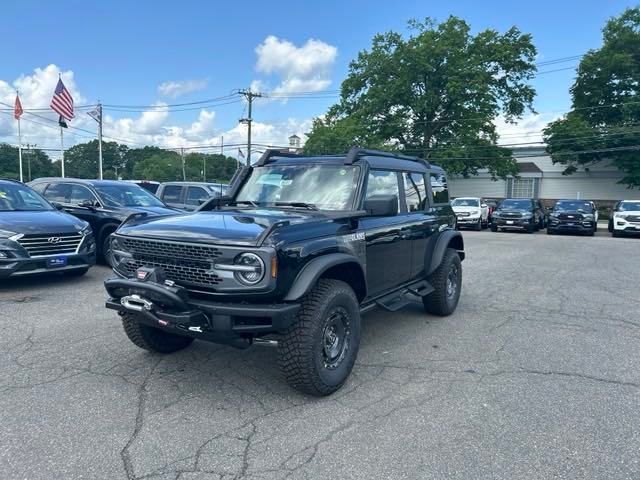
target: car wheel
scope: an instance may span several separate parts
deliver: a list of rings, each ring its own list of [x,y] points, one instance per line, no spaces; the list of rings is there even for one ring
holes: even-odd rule
[[[479,218],[478,222],[474,227],[476,231],[481,231],[482,229],[482,220],[483,219]]]
[[[356,360],[360,342],[360,316],[359,303],[352,288],[344,282],[331,279],[320,279],[315,287],[305,297],[295,323],[287,331],[278,343],[279,362],[281,370],[290,386],[305,393],[316,396],[330,395],[342,387],[349,375]]]
[[[172,353],[183,349],[189,346],[193,342],[194,338],[174,334],[152,327],[140,323],[136,314],[126,313],[122,317],[122,321],[125,332],[130,341],[140,348],[153,352],[162,353]]]
[[[612,236],[615,237],[620,237],[621,235],[622,234],[618,231],[614,229],[612,231]]]
[[[497,232],[498,230],[498,229],[497,225],[491,224],[491,227],[490,228],[492,232]]]
[[[104,264],[109,267],[113,267],[113,259],[111,247],[111,241],[110,234],[107,234],[103,240],[101,254]]]
[[[555,233],[556,232],[552,229],[548,227],[547,228],[546,230],[548,235],[551,235]]]
[[[461,292],[462,282],[462,271],[460,258],[455,249],[448,248],[439,266],[427,279],[434,289],[434,291],[422,298],[426,312],[441,316],[447,316],[454,312],[457,306]]]
[[[611,233],[613,233],[614,229],[613,226],[613,221],[610,219],[608,223],[608,231]]]
[[[526,231],[528,234],[532,234],[533,233],[535,229],[535,225],[531,224],[530,224],[526,226]]]

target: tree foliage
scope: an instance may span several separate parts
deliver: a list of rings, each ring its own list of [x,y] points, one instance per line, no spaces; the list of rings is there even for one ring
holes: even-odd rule
[[[493,176],[504,176],[518,171],[508,149],[498,147],[495,120],[501,114],[509,122],[515,122],[527,109],[531,111],[535,90],[528,84],[536,69],[534,62],[536,51],[530,36],[513,27],[503,33],[490,29],[472,35],[468,24],[459,18],[451,17],[439,25],[430,19],[409,22],[413,33],[407,38],[396,32],[375,35],[370,50],[360,52],[357,58],[351,62],[348,76],[341,85],[341,101],[330,109],[325,119],[315,121],[307,143],[309,150],[321,147],[322,151],[343,152],[346,145],[381,146],[430,159],[435,159],[451,173],[466,175],[476,174],[479,168],[488,168]],[[335,148],[331,148],[332,139],[336,141]]]
[[[570,91],[572,96],[572,110],[563,118],[549,124],[544,133],[547,149],[554,162],[565,165],[564,174],[574,173],[578,168],[604,161],[615,165],[624,175],[621,182],[630,187],[640,187],[640,151],[638,137],[640,131],[640,8],[630,8],[618,17],[609,20],[603,30],[603,44],[601,48],[589,51],[582,59],[577,71],[577,77]]]
[[[45,152],[37,149],[23,149],[22,155],[23,161],[23,176],[25,181],[41,177],[59,175],[59,168],[53,164]],[[18,148],[7,144],[0,144],[0,178],[6,178],[19,179],[19,155]],[[31,178],[29,178],[29,165],[31,172]]]

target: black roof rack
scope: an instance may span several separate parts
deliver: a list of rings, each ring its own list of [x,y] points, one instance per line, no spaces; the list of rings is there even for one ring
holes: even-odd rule
[[[366,149],[358,147],[352,147],[345,156],[344,164],[349,165],[353,164],[360,156],[371,156],[411,161],[421,163],[428,167],[431,165],[426,160],[411,156],[390,152],[376,150]],[[291,158],[301,158],[306,156],[290,152],[286,152],[276,149],[267,149],[258,161],[256,165],[261,166],[265,165],[270,159],[277,156]]]
[[[399,154],[396,153],[383,151],[366,149],[357,147],[352,147],[347,154],[345,158],[345,164],[353,164],[360,156],[372,156],[399,159],[422,163],[429,167],[429,163],[425,160],[416,157]]]
[[[265,165],[271,158],[275,156],[288,157],[296,158],[297,157],[301,157],[302,155],[290,152],[284,152],[280,150],[276,149],[267,149],[263,154],[258,161],[256,165],[261,166]]]

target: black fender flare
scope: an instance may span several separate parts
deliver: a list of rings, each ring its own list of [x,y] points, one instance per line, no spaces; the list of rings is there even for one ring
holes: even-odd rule
[[[435,271],[441,263],[447,248],[451,245],[457,250],[461,260],[464,260],[465,256],[463,238],[461,232],[452,229],[448,229],[439,234],[432,252],[433,252],[431,256],[427,258],[428,263],[426,266],[426,275],[429,275]]]
[[[329,269],[338,265],[352,263],[357,264],[362,274],[362,278],[365,280],[364,269],[361,263],[355,256],[343,253],[330,253],[332,254],[322,255],[310,261],[300,270],[287,294],[286,294],[283,301],[295,301],[299,299],[311,290],[321,276]]]

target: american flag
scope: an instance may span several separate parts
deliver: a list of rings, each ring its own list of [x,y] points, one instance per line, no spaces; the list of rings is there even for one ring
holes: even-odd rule
[[[59,80],[51,102],[50,107],[63,118],[67,120],[74,118],[73,105],[73,99],[60,78]]]

